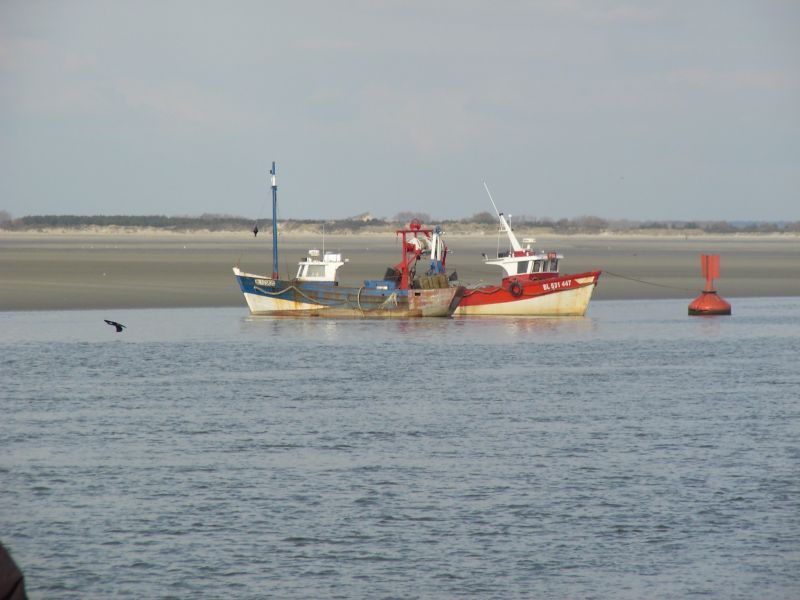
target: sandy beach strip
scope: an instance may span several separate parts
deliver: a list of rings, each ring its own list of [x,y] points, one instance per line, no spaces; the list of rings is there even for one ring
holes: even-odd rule
[[[233,233],[144,234],[17,233],[0,232],[0,311],[123,308],[246,306],[230,269],[238,263],[247,272],[268,274],[272,271],[271,236]],[[800,296],[800,236],[538,236],[534,248],[562,252],[561,273],[578,273],[591,270],[604,270],[593,299],[614,299],[694,298],[704,286],[699,264],[701,253],[721,254],[721,275],[716,287],[725,298],[784,296]],[[364,279],[381,279],[387,267],[399,262],[399,242],[391,235],[325,236],[325,250],[340,251],[351,261],[339,270],[342,284],[360,285]],[[481,253],[495,254],[499,243],[495,235],[447,235],[449,248],[448,269],[457,272],[463,284],[498,283],[501,270],[483,265]],[[298,261],[311,248],[323,248],[321,235],[287,235],[280,238],[279,266],[282,275],[295,273]],[[500,239],[500,249],[506,248],[505,240]]]

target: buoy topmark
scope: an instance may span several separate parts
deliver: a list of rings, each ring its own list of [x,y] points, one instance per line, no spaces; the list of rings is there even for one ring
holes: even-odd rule
[[[701,255],[701,267],[703,276],[706,278],[706,286],[700,296],[699,296],[689,304],[688,311],[689,316],[708,315],[731,315],[731,305],[717,294],[713,286],[713,280],[719,277],[719,271],[720,259],[719,255],[704,255]]]

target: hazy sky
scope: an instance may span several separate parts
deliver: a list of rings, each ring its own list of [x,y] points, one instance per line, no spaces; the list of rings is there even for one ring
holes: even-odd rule
[[[269,216],[268,166],[277,162],[281,218],[343,218],[367,211],[386,218],[403,211],[421,211],[438,218],[468,216],[491,208],[481,182],[486,179],[501,210],[515,214],[556,218],[585,215],[637,219],[800,220],[800,3],[795,0],[620,2],[586,1],[390,1],[336,2],[62,1],[0,0],[0,208],[16,216],[35,214],[232,214],[250,217]]]

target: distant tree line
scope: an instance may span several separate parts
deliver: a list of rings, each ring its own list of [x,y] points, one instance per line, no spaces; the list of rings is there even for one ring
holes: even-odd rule
[[[249,231],[257,224],[259,229],[266,232],[272,225],[271,219],[255,220],[230,215],[204,214],[199,216],[129,215],[40,215],[12,218],[7,211],[0,210],[0,229],[11,231],[24,231],[48,229],[81,229],[95,227],[148,228],[169,231]],[[562,234],[668,230],[713,233],[800,233],[800,222],[742,222],[661,220],[655,221],[609,220],[594,216],[581,216],[571,219],[557,219],[516,216],[511,219],[513,228],[543,229]],[[329,233],[356,233],[360,231],[399,227],[416,218],[425,225],[437,223],[447,226],[465,226],[484,231],[493,231],[498,223],[496,214],[488,212],[480,212],[464,219],[434,220],[427,213],[411,212],[400,212],[390,219],[356,217],[344,219],[328,220],[289,219],[281,221],[282,231],[306,229],[324,230]]]
[[[624,220],[609,220],[594,216],[581,216],[571,219],[562,218],[557,220],[524,216],[510,218],[513,227],[521,227],[540,229],[547,229],[557,233],[582,233],[625,232],[647,230],[693,230],[706,233],[761,233],[800,232],[800,221],[791,222],[785,221],[772,222],[754,221],[743,222],[666,220],[650,221]],[[455,223],[497,224],[497,216],[488,212],[481,212]]]
[[[37,215],[11,219],[1,223],[2,228],[8,230],[23,230],[53,228],[76,229],[91,227],[106,227],[155,228],[169,230],[221,230],[238,229],[248,226],[252,227],[253,221],[238,217],[222,215],[211,215],[205,214],[195,217],[169,217],[161,215],[143,215],[139,216],[123,215],[95,215],[91,216],[73,215]]]

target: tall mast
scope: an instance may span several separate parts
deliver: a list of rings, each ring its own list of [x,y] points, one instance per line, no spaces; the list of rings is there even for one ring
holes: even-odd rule
[[[279,279],[278,264],[278,248],[277,215],[277,194],[276,171],[276,166],[273,160],[270,172],[271,176],[272,198],[272,223],[273,245],[273,266],[272,279]]]

